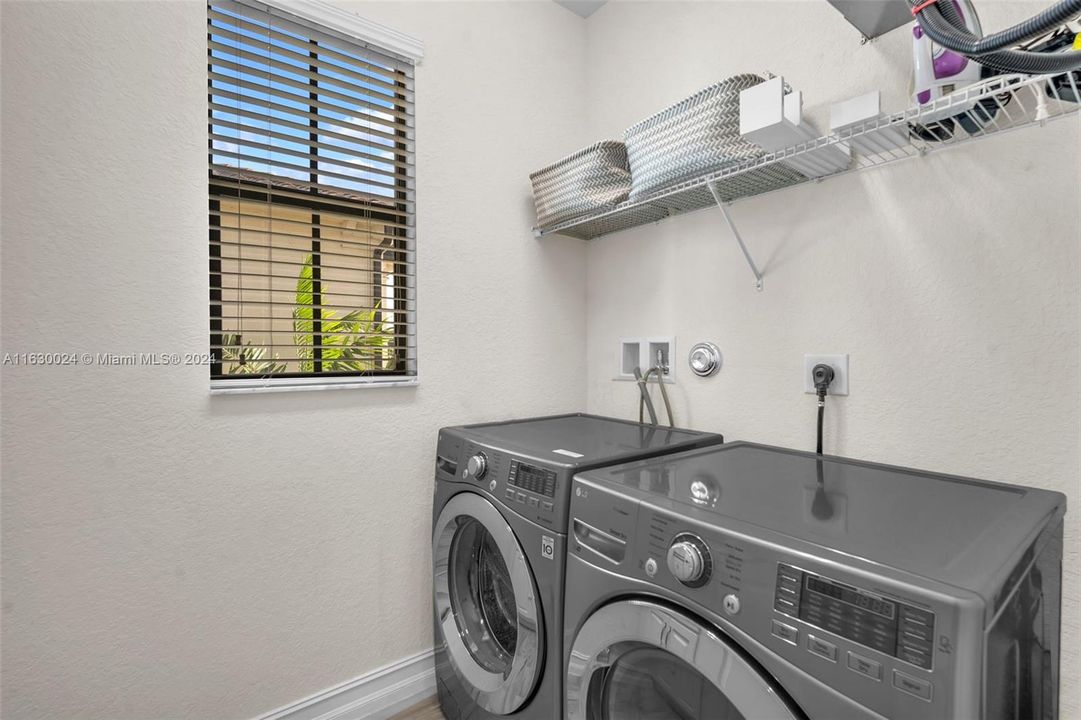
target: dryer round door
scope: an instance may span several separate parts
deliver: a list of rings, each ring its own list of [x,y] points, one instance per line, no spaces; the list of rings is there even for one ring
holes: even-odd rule
[[[542,622],[535,582],[524,553],[512,529],[492,503],[476,493],[464,492],[454,496],[444,507],[435,524],[433,539],[434,599],[437,621],[447,653],[457,675],[477,705],[494,714],[510,714],[519,709],[531,695],[538,681],[542,664],[543,643]]]
[[[782,690],[717,633],[684,614],[649,601],[629,600],[608,605],[596,611],[580,629],[570,654],[567,682],[567,720],[681,720],[687,718],[708,718],[712,720],[787,720],[799,717],[784,699]]]

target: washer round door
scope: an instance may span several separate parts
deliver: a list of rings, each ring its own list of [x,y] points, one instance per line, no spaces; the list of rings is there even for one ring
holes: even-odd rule
[[[780,689],[721,636],[690,617],[653,602],[629,599],[606,606],[595,612],[580,629],[570,654],[567,682],[567,720],[768,720],[787,720],[799,717],[785,700]]]
[[[451,498],[436,520],[433,537],[434,599],[437,622],[451,663],[458,677],[477,705],[494,714],[510,714],[519,709],[531,695],[539,679],[542,663],[543,637],[536,585],[523,551],[512,529],[492,503],[476,493],[463,492]]]

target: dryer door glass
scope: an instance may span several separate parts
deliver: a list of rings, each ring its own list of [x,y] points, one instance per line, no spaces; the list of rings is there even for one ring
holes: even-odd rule
[[[543,642],[542,621],[535,582],[527,560],[513,530],[493,504],[476,493],[462,492],[449,500],[437,519],[433,536],[434,598],[437,625],[446,654],[465,690],[479,706],[493,714],[509,714],[517,711],[534,692],[543,662]]]
[[[569,657],[566,692],[568,720],[740,720],[747,718],[795,719],[802,716],[780,687],[715,630],[680,612],[647,600],[625,600],[602,607],[586,620],[574,641]]]
[[[612,665],[603,681],[595,684],[597,716],[606,720],[697,720],[703,718],[714,720],[745,720],[744,716],[716,686],[693,667],[671,653],[649,646],[640,646],[626,652]]]

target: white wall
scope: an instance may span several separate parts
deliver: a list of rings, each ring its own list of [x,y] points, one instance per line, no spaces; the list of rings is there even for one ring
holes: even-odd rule
[[[678,421],[742,438],[810,448],[814,402],[796,389],[803,351],[851,352],[854,394],[830,402],[827,444],[832,452],[1060,489],[1078,501],[1081,290],[1078,234],[1078,124],[1073,120],[898,166],[739,203],[732,211],[766,272],[766,291],[759,293],[723,225],[710,210],[590,243],[529,237],[528,172],[600,136],[616,137],[629,124],[725,75],[748,70],[781,72],[804,91],[816,119],[829,101],[881,86],[890,110],[905,102],[909,59],[902,32],[865,47],[824,2],[610,3],[585,22],[550,3],[399,3],[352,5],[365,15],[425,39],[428,57],[417,72],[421,387],[414,389],[209,398],[205,368],[2,368],[3,698],[5,718],[250,717],[429,646],[430,459],[436,429],[443,424],[580,408],[631,416],[634,386],[612,382],[616,338],[640,333],[677,335],[680,363],[690,342],[711,338],[725,352],[725,369],[712,380],[693,381],[684,370],[674,395]],[[0,3],[3,38],[3,351],[201,351],[207,342],[204,10],[200,2],[6,2]],[[1079,516],[1069,514],[1064,677],[1081,674]],[[985,24],[996,28],[1034,8],[983,2]],[[911,357],[932,376],[916,383],[899,371],[898,356]],[[1063,718],[1081,716],[1079,689],[1066,686]],[[578,353],[588,324],[588,364]]]
[[[765,291],[756,293],[750,272],[717,210],[706,210],[594,241],[588,249],[589,409],[631,418],[637,401],[633,384],[612,381],[621,336],[676,335],[680,381],[673,391],[678,424],[720,431],[731,437],[813,450],[815,402],[800,390],[804,352],[851,353],[851,396],[828,401],[827,452],[1054,489],[1069,494],[1062,677],[1081,678],[1081,450],[1081,239],[1079,121],[1074,118],[890,167],[810,184],[733,205],[732,215],[765,273]],[[904,30],[860,47],[857,33],[823,2],[616,3],[604,6],[587,22],[591,136],[618,138],[625,127],[711,83],[738,72],[772,70],[803,91],[808,112],[820,121],[831,102],[882,87],[887,111],[905,107],[910,61]],[[724,369],[712,379],[693,378],[685,367],[686,349],[701,339],[717,342],[724,355]],[[998,29],[1047,5],[979,2],[985,28]],[[1065,681],[1062,718],[1081,718],[1081,686]]]
[[[574,240],[533,241],[527,173],[583,144],[584,26],[578,17],[547,3],[395,3],[355,6],[366,16],[424,39],[428,56],[417,72],[420,388],[209,397],[207,368],[3,368],[3,712],[5,718],[249,718],[431,646],[429,560],[431,468],[436,430],[445,424],[583,409],[585,246]],[[205,12],[202,2],[3,2],[3,351],[204,352],[208,341]]]

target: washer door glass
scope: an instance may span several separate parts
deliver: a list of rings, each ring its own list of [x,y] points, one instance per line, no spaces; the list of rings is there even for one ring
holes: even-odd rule
[[[511,670],[517,643],[517,609],[509,570],[493,537],[477,519],[466,517],[461,519],[450,550],[449,579],[450,604],[467,649],[475,661],[491,672],[505,674]]]
[[[604,606],[590,616],[579,631],[569,655],[566,692],[568,720],[739,720],[768,717],[772,720],[793,720],[799,716],[782,690],[717,632],[681,612],[650,601],[628,600]]]
[[[434,599],[437,621],[448,658],[462,684],[477,705],[493,714],[510,714],[519,709],[531,695],[539,679],[543,653],[541,618],[535,582],[524,553],[512,529],[492,503],[476,493],[464,492],[451,498],[440,513],[433,533]]]

